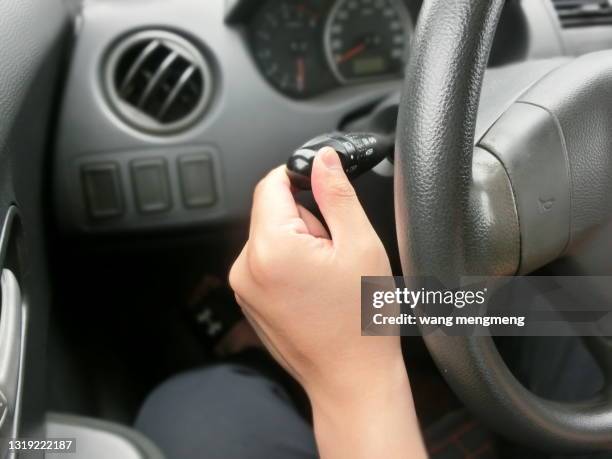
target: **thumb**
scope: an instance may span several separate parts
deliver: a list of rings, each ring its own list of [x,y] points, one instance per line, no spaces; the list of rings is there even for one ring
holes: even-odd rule
[[[338,154],[331,147],[325,147],[319,151],[314,161],[311,176],[312,193],[329,228],[333,241],[338,242],[344,240],[354,240],[355,236],[363,230],[371,227],[371,226],[353,188],[344,171]]]

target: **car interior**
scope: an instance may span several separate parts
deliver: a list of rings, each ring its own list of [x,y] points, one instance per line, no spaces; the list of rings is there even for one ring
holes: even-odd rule
[[[432,21],[450,1],[390,0],[1,0],[0,5],[0,180],[2,288],[0,323],[0,456],[9,458],[7,438],[78,438],[78,457],[157,458],[163,453],[132,425],[144,400],[160,383],[180,373],[214,363],[218,359],[206,336],[215,322],[189,299],[203,278],[212,279],[221,294],[205,299],[239,311],[227,284],[227,274],[248,235],[249,213],[254,186],[269,170],[284,163],[299,146],[325,132],[376,131],[396,138],[395,158],[388,157],[354,181],[358,196],[386,249],[397,276],[407,264],[401,246],[411,240],[415,260],[422,251],[448,270],[453,263],[439,251],[452,252],[455,220],[443,221],[458,206],[459,194],[424,172],[435,158],[411,157],[401,149],[467,144],[479,169],[478,207],[502,203],[467,236],[477,266],[496,274],[611,275],[612,233],[604,215],[612,209],[610,130],[612,95],[612,5],[606,0],[505,0],[497,25],[468,7],[460,9],[466,20],[463,27]],[[518,350],[538,345],[533,338],[496,338],[494,346],[405,338],[402,344],[422,429],[449,413],[466,408],[495,438],[499,457],[544,457],[602,449],[612,441],[612,409],[607,397],[598,404],[582,402],[606,390],[609,357],[601,357],[602,341],[575,342],[563,355],[579,352],[598,376],[569,399],[554,400],[546,386],[585,370],[568,368],[534,388],[526,385],[529,369],[512,364]],[[526,165],[512,158],[536,144],[552,156]],[[540,198],[546,212],[529,214],[530,191],[544,184],[552,192]],[[554,157],[559,149],[574,148],[583,155],[567,164]],[[554,201],[564,211],[550,220],[541,220]],[[464,42],[463,52],[451,57],[445,42]],[[398,189],[398,167],[414,181]],[[568,175],[568,169],[583,170],[587,185]],[[443,113],[435,98],[461,105]],[[461,164],[440,160],[438,164],[458,173]],[[510,178],[513,191],[496,176],[502,169]],[[433,182],[440,194],[418,195]],[[396,206],[404,204],[421,212],[404,214]],[[316,212],[308,191],[300,199]],[[438,123],[434,129],[416,121],[416,117]],[[482,73],[482,91],[470,90]],[[478,51],[491,38],[491,54]],[[545,346],[566,346],[551,337]],[[44,457],[29,450],[18,457]],[[463,94],[468,104],[447,94]]]

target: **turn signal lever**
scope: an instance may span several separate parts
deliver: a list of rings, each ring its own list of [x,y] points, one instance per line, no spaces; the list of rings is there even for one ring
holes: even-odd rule
[[[319,150],[324,147],[331,147],[338,153],[344,170],[349,179],[353,179],[374,167],[387,157],[393,155],[394,137],[370,133],[330,133],[313,138],[297,149],[291,156],[287,162],[287,173],[293,186],[299,189],[306,190],[311,189],[311,171],[314,158]]]

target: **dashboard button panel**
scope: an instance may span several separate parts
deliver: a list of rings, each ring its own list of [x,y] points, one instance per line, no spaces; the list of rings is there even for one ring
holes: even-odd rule
[[[190,155],[180,157],[178,161],[179,173],[179,180],[180,180],[184,205],[189,208],[206,207],[213,205],[217,199],[216,192],[212,161],[208,155],[204,154]]]
[[[124,211],[123,195],[119,175],[118,164],[111,162],[102,162],[98,163],[92,163],[82,166],[81,170],[83,191],[87,205],[89,216],[94,219],[105,219],[118,217],[122,215]]]
[[[214,146],[207,144],[169,145],[152,148],[114,150],[83,154],[74,161],[72,180],[74,179],[73,208],[60,207],[74,219],[77,229],[91,234],[199,227],[204,223],[220,221],[227,217],[227,192],[224,182],[221,152]]]
[[[152,158],[132,161],[131,168],[132,183],[137,207],[140,212],[145,213],[151,213],[162,212],[170,209],[172,203],[170,193],[166,161],[162,158]]]

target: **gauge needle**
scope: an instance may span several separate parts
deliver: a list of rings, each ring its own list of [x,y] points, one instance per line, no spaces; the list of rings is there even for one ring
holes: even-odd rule
[[[366,49],[366,44],[362,42],[362,43],[359,44],[348,50],[337,58],[337,63],[342,63],[348,61],[362,52]]]
[[[298,91],[303,92],[305,88],[305,63],[303,57],[298,57],[296,60],[296,84]]]

